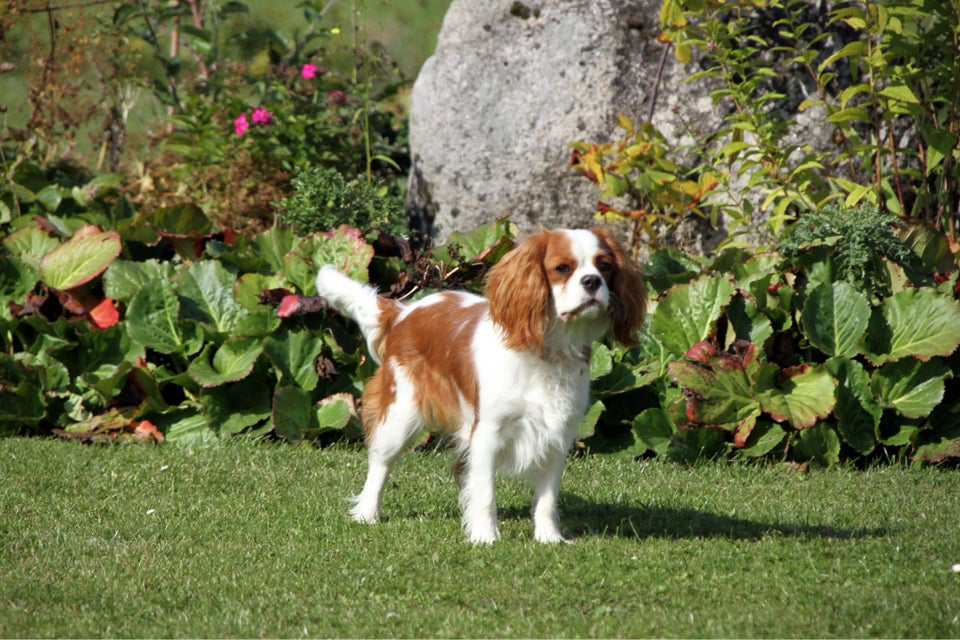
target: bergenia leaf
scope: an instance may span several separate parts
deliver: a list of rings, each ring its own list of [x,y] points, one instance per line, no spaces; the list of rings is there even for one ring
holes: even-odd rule
[[[877,365],[910,357],[925,361],[936,356],[947,356],[953,353],[960,344],[960,302],[929,288],[917,289],[905,289],[884,300],[882,306],[874,311],[865,340],[864,351],[870,360]]]
[[[211,360],[210,353],[215,347],[212,343],[207,345],[195,360],[189,365],[188,370],[190,377],[203,387],[212,387],[240,380],[249,375],[257,359],[263,350],[263,345],[253,338],[241,338],[227,341],[217,349]]]
[[[61,290],[70,289],[86,283],[101,274],[120,253],[122,249],[120,235],[112,231],[102,232],[95,227],[88,225],[79,230],[66,242],[47,253],[40,262],[40,279],[50,287]]]
[[[703,276],[688,284],[673,287],[659,303],[650,320],[649,331],[674,355],[681,356],[699,342],[707,339],[716,331],[716,324],[724,307],[728,304],[734,292],[734,288],[729,276],[717,274]]]
[[[852,357],[858,353],[858,345],[868,325],[870,318],[870,308],[868,300],[850,283],[843,281],[832,283],[822,283],[811,291],[803,308],[802,321],[811,344],[829,356]]]

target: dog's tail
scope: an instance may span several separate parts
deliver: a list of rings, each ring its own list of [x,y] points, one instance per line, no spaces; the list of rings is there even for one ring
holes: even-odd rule
[[[316,287],[319,295],[323,297],[329,305],[355,321],[359,326],[367,342],[369,353],[379,365],[382,359],[385,337],[397,318],[403,307],[399,302],[379,296],[376,290],[372,287],[356,281],[341,273],[332,264],[321,267],[316,278]]]

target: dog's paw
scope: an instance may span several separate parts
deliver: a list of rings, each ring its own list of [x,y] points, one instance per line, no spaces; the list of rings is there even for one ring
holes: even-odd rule
[[[491,544],[495,542],[500,538],[500,534],[495,522],[491,523],[478,524],[467,522],[464,528],[469,542],[473,544]]]
[[[354,521],[362,523],[374,524],[378,522],[379,516],[378,509],[371,508],[361,503],[359,503],[349,510],[349,515]]]
[[[534,532],[534,539],[538,542],[548,544],[556,544],[560,543],[571,544],[571,540],[564,537],[556,528],[550,530],[540,529],[536,529]]]
[[[475,545],[488,544],[492,544],[498,540],[500,536],[498,531],[495,530],[491,532],[472,533],[467,536],[470,543]]]

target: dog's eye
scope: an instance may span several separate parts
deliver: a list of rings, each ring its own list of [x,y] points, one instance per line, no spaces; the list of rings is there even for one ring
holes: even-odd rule
[[[602,272],[608,272],[613,269],[613,265],[608,262],[601,262],[597,264],[597,269]]]
[[[570,273],[571,269],[568,264],[563,263],[558,265],[554,267],[554,271],[558,274],[564,275]]]

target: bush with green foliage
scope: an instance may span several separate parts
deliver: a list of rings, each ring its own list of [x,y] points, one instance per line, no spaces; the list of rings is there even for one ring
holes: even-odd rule
[[[250,8],[243,2],[208,3],[195,0],[173,3],[151,0],[115,4],[110,21],[85,16],[68,30],[50,29],[44,72],[30,92],[31,117],[25,130],[0,129],[0,157],[6,170],[0,193],[8,220],[24,213],[24,198],[10,195],[24,186],[10,168],[25,161],[48,167],[85,125],[101,150],[96,169],[130,173],[126,189],[149,207],[165,207],[192,200],[222,226],[258,231],[274,223],[275,202],[291,193],[290,178],[298,172],[321,167],[337,169],[348,179],[380,180],[393,199],[402,199],[408,162],[406,119],[399,94],[406,82],[382,50],[373,50],[361,28],[341,40],[339,27],[330,25],[327,14],[332,2],[301,2],[294,15],[303,16],[303,26],[288,33],[244,19]],[[84,73],[66,74],[57,71],[82,65],[89,41],[94,38],[112,53],[87,67],[86,91],[102,92],[98,107],[106,110],[100,131],[91,121],[96,110],[54,97],[77,93],[72,84]],[[138,114],[149,113],[152,120],[137,126],[149,127],[152,140],[148,150],[132,148],[131,116],[139,100]],[[10,24],[44,11],[51,23],[71,18],[68,7],[18,7]],[[348,49],[349,65],[333,64],[342,49]]]
[[[819,8],[806,0],[737,1],[712,3],[699,0],[662,0],[660,40],[693,69],[687,82],[704,83],[714,102],[728,111],[719,128],[707,137],[697,135],[697,149],[671,149],[647,121],[624,128],[628,133],[623,143],[577,144],[578,151],[600,147],[599,167],[580,162],[579,168],[602,187],[602,198],[638,190],[639,217],[654,216],[668,228],[690,213],[726,218],[730,234],[724,246],[776,245],[789,225],[806,211],[817,211],[832,203],[855,209],[863,200],[886,212],[923,219],[956,241],[960,236],[960,75],[960,4],[954,0],[896,0],[884,2],[822,4]],[[832,132],[832,148],[818,149],[793,135],[798,111],[822,131]],[[634,225],[647,236],[634,241],[656,244],[663,232],[648,225]],[[698,131],[699,123],[687,123],[690,132]],[[677,187],[688,196],[678,201]]]
[[[408,230],[403,202],[390,195],[387,186],[378,182],[369,182],[361,177],[348,181],[335,169],[316,168],[297,174],[292,181],[295,194],[279,202],[281,222],[291,227],[301,234],[307,234],[332,228],[342,224],[366,230],[377,230],[403,236]]]
[[[606,346],[597,350],[592,364],[597,402],[582,435],[591,434],[605,409],[594,443],[598,447],[616,446],[634,456],[650,452],[684,461],[730,453],[743,457],[773,456],[782,460],[828,466],[843,458],[904,458],[931,461],[960,457],[960,388],[953,375],[960,364],[960,311],[957,260],[942,235],[920,222],[896,229],[898,239],[911,253],[906,269],[889,257],[873,257],[889,274],[880,287],[875,280],[850,279],[849,249],[833,235],[813,236],[798,228],[790,256],[771,253],[753,255],[731,248],[712,261],[692,258],[668,248],[654,253],[646,270],[649,281],[660,295],[638,352]],[[870,218],[872,209],[865,212],[837,211],[823,214],[824,219]]]
[[[292,441],[359,436],[356,399],[374,365],[364,355],[358,335],[341,317],[322,313],[291,313],[286,307],[315,293],[315,274],[321,264],[334,263],[355,278],[366,281],[369,273],[400,275],[397,258],[376,258],[362,231],[345,225],[300,236],[281,226],[248,238],[215,228],[198,206],[190,204],[135,211],[111,182],[100,177],[67,192],[51,187],[60,199],[58,214],[18,219],[0,249],[0,294],[6,302],[0,312],[0,434],[59,434],[83,439],[104,440],[133,437],[186,441],[223,438],[238,434],[271,435]],[[460,248],[438,248],[432,258],[423,257],[419,268],[444,274],[436,284],[458,272],[481,271],[504,253],[513,227],[501,222],[452,239]],[[388,282],[396,294],[428,283],[427,277]]]

